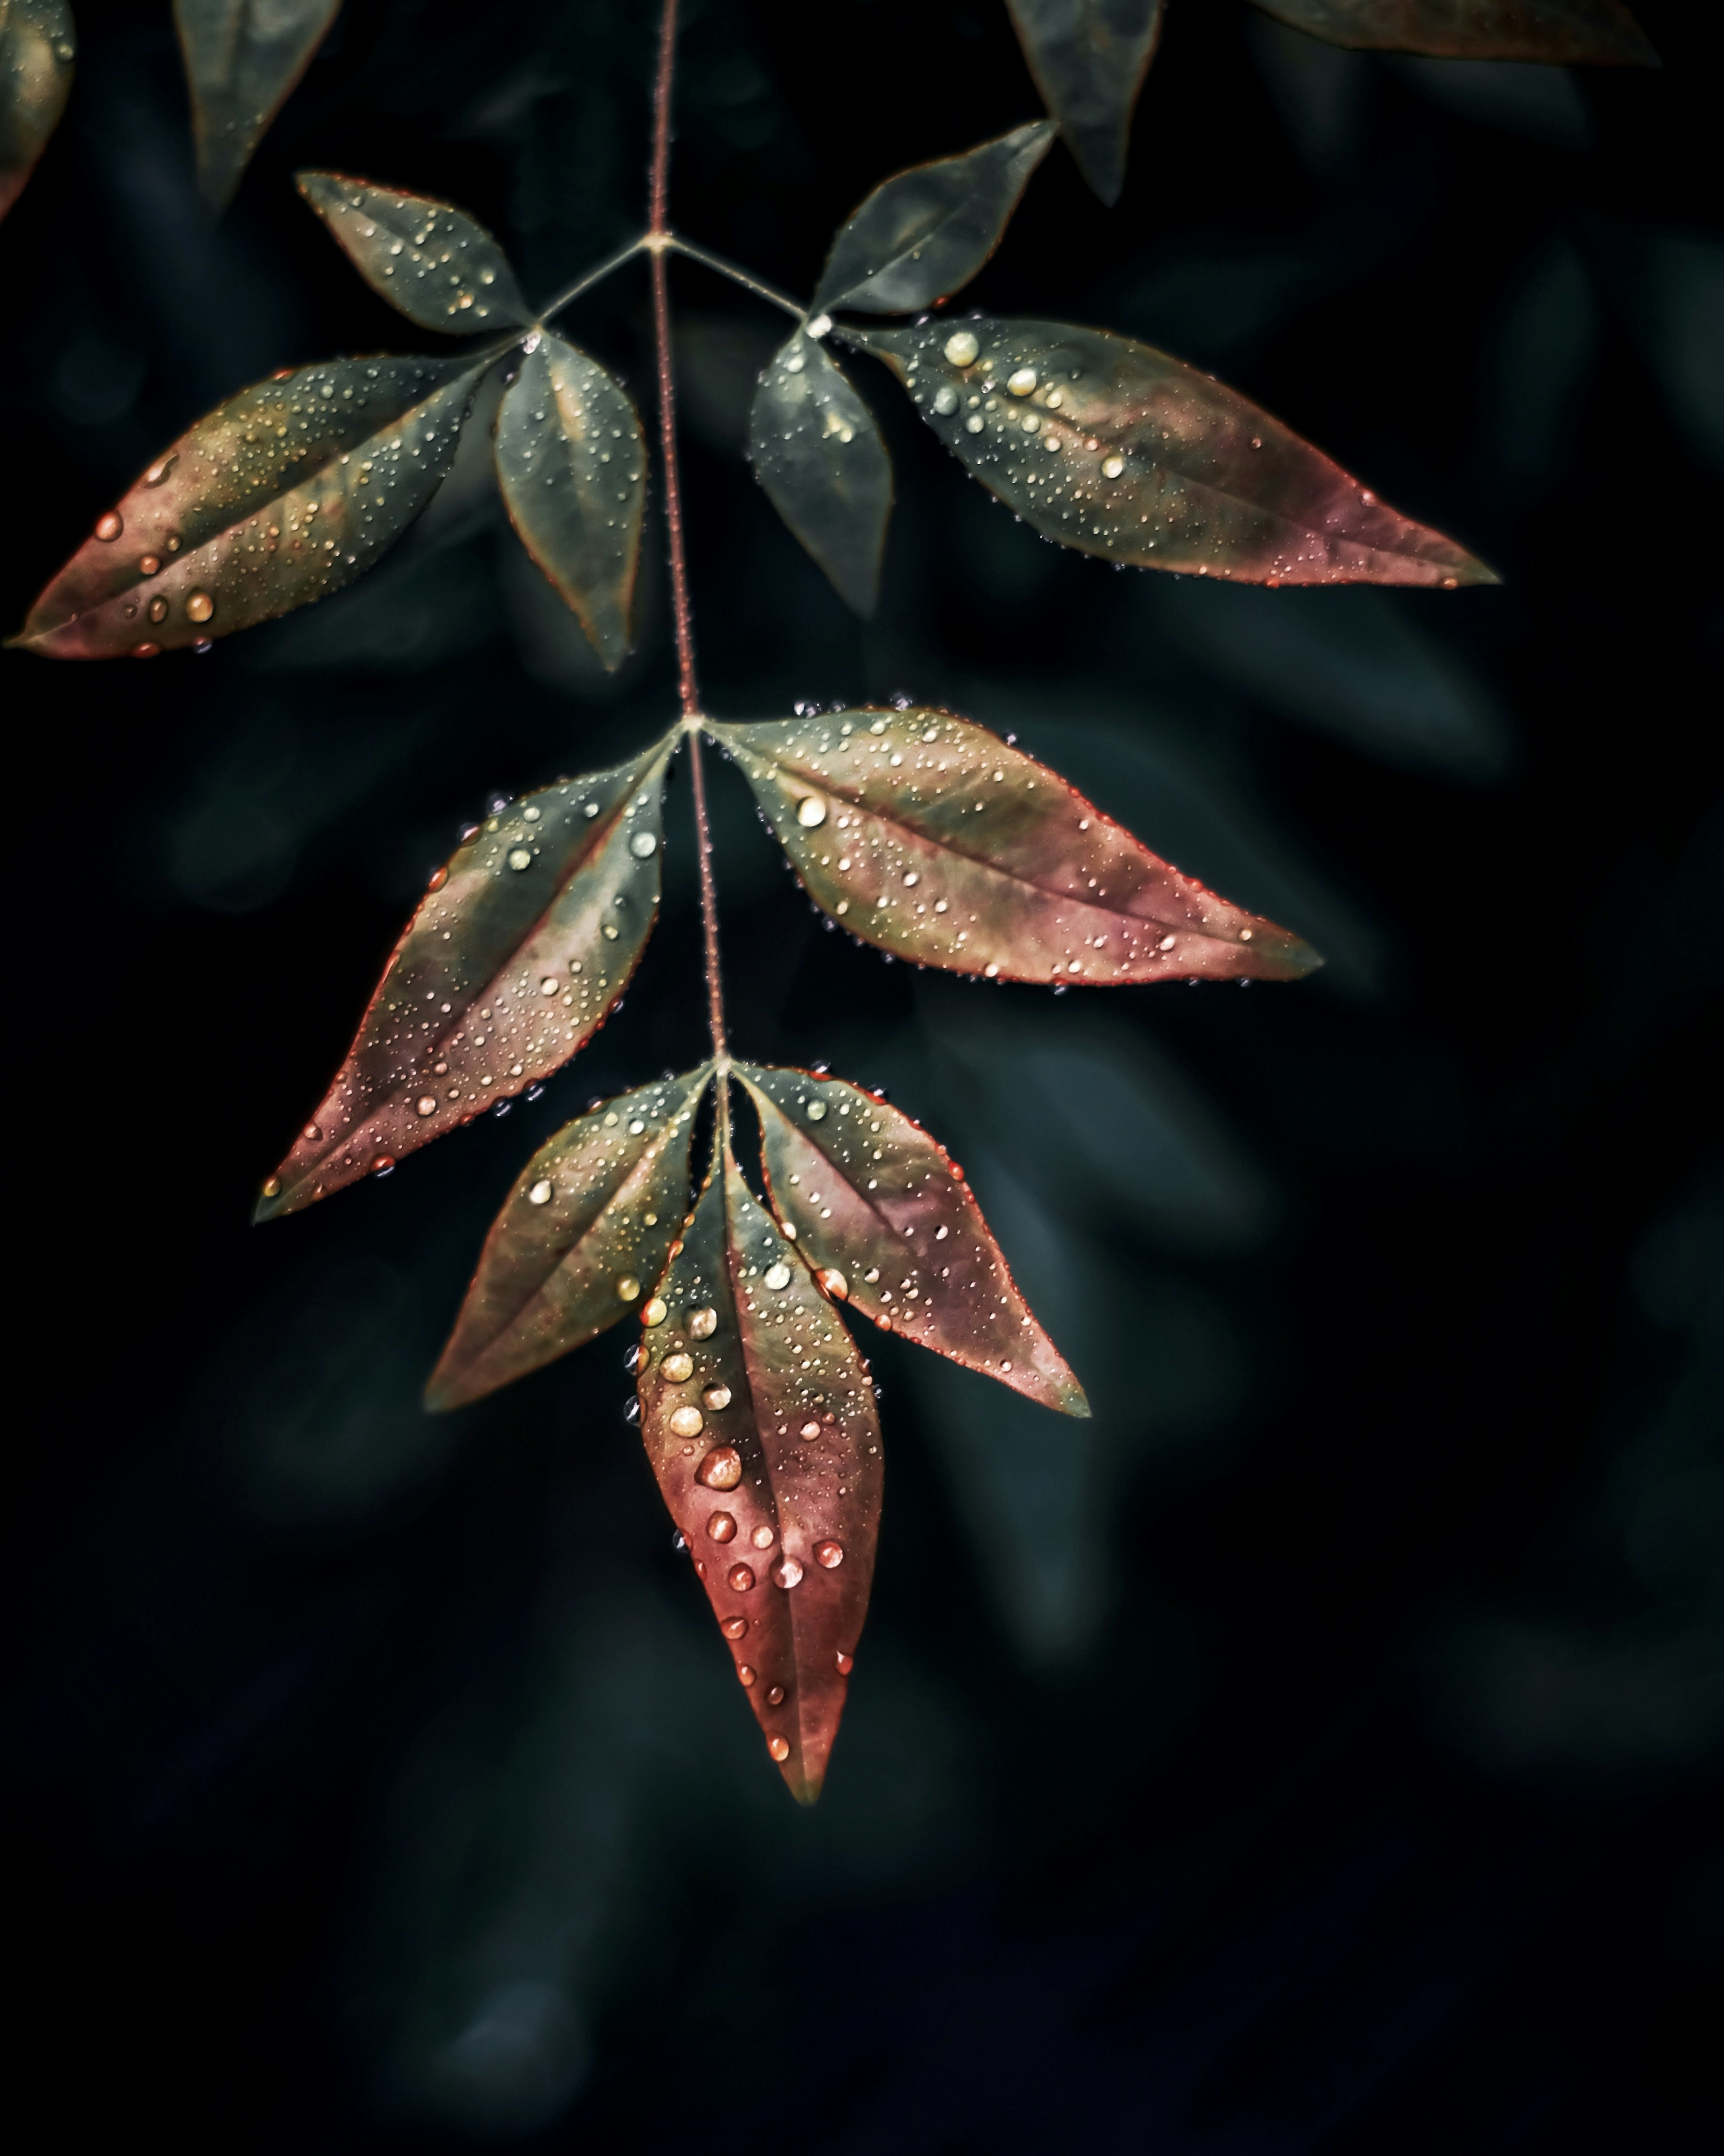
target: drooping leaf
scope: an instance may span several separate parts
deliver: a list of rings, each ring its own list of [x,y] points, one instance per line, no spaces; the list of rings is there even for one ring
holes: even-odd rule
[[[857,1348],[801,1260],[749,1192],[726,1145],[657,1295],[642,1311],[645,1356],[639,1378],[642,1434],[665,1502],[689,1547],[774,1759],[800,1802],[818,1796],[844,1702],[849,1672],[865,1618],[877,1539],[882,1479],[878,1419],[871,1385]]]
[[[1084,1416],[1090,1412],[1082,1388],[1024,1301],[960,1168],[940,1145],[909,1117],[849,1082],[799,1070],[738,1064],[735,1069],[757,1106],[763,1137],[763,1157],[772,1204],[829,1295],[848,1302],[875,1322],[1063,1414]]]
[[[885,530],[893,497],[889,455],[872,413],[820,341],[798,328],[763,374],[750,414],[749,453],[757,476],[783,519],[852,608],[866,618],[875,611]]]
[[[1160,36],[1164,0],[1008,0],[1009,11],[1038,87],[1089,185],[1106,204],[1116,203],[1122,187],[1132,114]]]
[[[524,324],[532,319],[511,267],[493,235],[466,213],[445,203],[326,171],[306,171],[295,175],[297,187],[375,291],[421,327],[458,336]]]
[[[842,715],[711,726],[745,772],[769,821],[814,901],[862,939],[921,963],[990,978],[1101,986],[1188,977],[1296,978],[1321,962],[1296,936],[1232,906],[1156,856],[1044,766],[972,722],[934,709],[862,710]]]
[[[292,1150],[266,1184],[254,1217],[262,1221],[297,1209],[396,1160],[562,1066],[593,1036],[627,984],[654,921],[659,894],[663,778],[670,747],[661,742],[628,764],[526,797],[491,814],[440,870],[395,950],[340,1071]]]
[[[888,362],[936,434],[989,490],[1045,536],[1089,553],[1147,567],[1269,583],[1367,583],[1449,587],[1498,581],[1493,572],[1447,538],[1393,511],[1326,456],[1246,398],[1185,363],[1126,336],[1086,327],[974,317],[964,322],[844,334]]]
[[[339,10],[341,0],[175,0],[175,14],[191,95],[200,189],[211,207],[220,211],[229,202],[259,142],[308,65]]]
[[[193,426],[153,463],[38,597],[15,642],[53,657],[84,658],[142,655],[232,633],[326,596],[358,578],[408,527],[448,471],[484,362],[381,357],[327,362],[283,372],[235,396]]]
[[[1051,121],[1027,124],[961,155],[917,166],[889,178],[873,192],[839,231],[812,303],[816,311],[848,309],[877,313],[911,313],[936,304],[972,279],[994,250],[1022,193],[1057,131]]]
[[[1656,52],[1622,0],[1255,0],[1263,10],[1290,26],[1337,45],[1479,59],[1516,60],[1562,64],[1660,66]]]
[[[3,218],[23,189],[61,116],[70,90],[75,53],[75,32],[71,13],[64,0],[0,0],[0,218]]]
[[[695,1107],[712,1072],[710,1065],[615,1096],[568,1124],[537,1152],[519,1178],[492,1227],[459,1317],[427,1390],[427,1404],[439,1410],[464,1404],[582,1344],[630,1312],[660,1277],[688,1212],[690,1144]]]
[[[624,389],[598,362],[547,331],[523,356],[519,377],[505,394],[496,421],[495,456],[501,492],[514,526],[533,558],[578,618],[604,665],[613,670],[627,654],[646,491],[646,448],[639,419]]]

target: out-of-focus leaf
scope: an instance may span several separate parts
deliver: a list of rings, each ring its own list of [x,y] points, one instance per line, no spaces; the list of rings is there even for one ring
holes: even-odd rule
[[[1326,456],[1239,393],[1170,356],[1114,332],[1049,323],[974,317],[962,322],[844,334],[886,362],[900,377],[921,416],[977,479],[1042,533],[1085,552],[1145,566],[1265,583],[1367,583],[1445,586],[1498,581],[1492,572],[1445,537],[1391,511]]]
[[[219,211],[228,203],[260,139],[304,72],[339,10],[340,0],[175,0],[175,15],[191,93],[200,189],[211,207]]]
[[[560,1130],[533,1158],[513,1188],[490,1232],[453,1332],[426,1391],[427,1404],[439,1410],[464,1404],[584,1343],[629,1313],[660,1276],[688,1212],[689,1149],[695,1106],[711,1075],[711,1064],[673,1080],[663,1080],[606,1101]]]
[[[1659,66],[1658,56],[1629,9],[1618,0],[1255,0],[1266,13],[1292,27],[1341,46],[1482,59],[1538,61],[1549,64]]]
[[[70,90],[75,53],[75,34],[72,13],[64,0],[0,0],[0,218],[3,218],[23,189],[61,116]]]
[[[877,313],[911,313],[932,305],[967,283],[993,252],[1030,177],[1046,153],[1056,130],[1050,121],[1028,124],[961,155],[915,167],[885,181],[868,197],[837,235],[813,301],[815,310],[841,308]]]
[[[761,1117],[765,1166],[773,1205],[829,1293],[851,1304],[885,1330],[901,1334],[1063,1414],[1084,1417],[1090,1412],[1082,1387],[1026,1305],[958,1166],[939,1144],[906,1116],[849,1082],[801,1070],[736,1065]]]
[[[1101,986],[1197,976],[1295,978],[1321,962],[1296,936],[1233,906],[1157,857],[1049,770],[972,722],[936,710],[860,710],[844,715],[712,727],[743,767],[772,825],[815,901],[865,941],[928,965],[992,978]]]
[[[500,485],[510,516],[532,557],[579,619],[606,669],[614,670],[627,655],[645,498],[646,448],[638,414],[622,386],[591,357],[548,331],[523,357],[519,377],[503,398],[496,424],[495,454]]]
[[[1116,201],[1122,187],[1132,114],[1160,36],[1164,0],[1008,0],[1008,6],[1032,73],[1085,177],[1095,193],[1109,205]]]
[[[449,468],[472,394],[487,362],[388,358],[337,360],[287,371],[238,394],[192,427],[154,462],[39,596],[15,642],[54,658],[144,656],[249,627],[337,590],[362,575],[416,516]]]
[[[313,170],[295,175],[297,187],[374,290],[419,326],[457,336],[524,324],[532,318],[506,257],[491,234],[465,213],[436,199],[389,188],[334,172]]]
[[[877,598],[881,555],[892,499],[892,478],[888,453],[871,412],[820,341],[798,328],[762,377],[751,413],[748,449],[757,478],[782,516],[852,608],[865,617],[872,614]]]
[[[291,1152],[266,1184],[254,1215],[259,1221],[295,1210],[396,1160],[562,1065],[593,1036],[628,982],[654,921],[660,889],[663,778],[670,747],[661,742],[628,764],[582,779],[563,782],[495,812],[439,871],[387,967],[345,1063]]]
[[[642,1432],[664,1498],[691,1553],[773,1757],[799,1802],[818,1796],[844,1706],[849,1672],[866,1611],[877,1537],[882,1480],[878,1420],[871,1384],[858,1351],[798,1254],[749,1192],[726,1144],[658,1294],[642,1311],[646,1351],[639,1379]]]

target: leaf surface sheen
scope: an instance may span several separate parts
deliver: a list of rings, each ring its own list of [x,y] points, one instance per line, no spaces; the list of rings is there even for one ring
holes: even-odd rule
[[[1395,50],[1434,56],[1547,63],[1659,67],[1655,50],[1622,0],[1255,0],[1255,4],[1285,23],[1336,44],[1357,49]]]
[[[1132,114],[1161,35],[1164,0],[1008,0],[1008,8],[1032,74],[1050,112],[1054,114],[1085,181],[1105,203],[1113,204],[1122,189]]]
[[[75,32],[73,16],[64,0],[5,0],[0,6],[0,218],[3,218],[23,189],[62,115],[70,90],[75,58]]]
[[[821,342],[798,327],[774,357],[761,379],[750,413],[749,453],[757,476],[776,509],[847,603],[860,615],[871,616],[877,600],[882,552],[893,497],[889,454],[872,413]]]
[[[908,1116],[848,1081],[802,1070],[739,1064],[734,1067],[759,1111],[770,1196],[778,1216],[794,1228],[797,1248],[823,1276],[831,1268],[842,1276],[842,1300],[877,1323],[1066,1415],[1087,1416],[1090,1409],[1081,1386],[1024,1302],[966,1180],[945,1149]]]
[[[310,170],[295,175],[299,191],[373,290],[418,326],[455,336],[526,324],[532,318],[506,256],[490,233],[467,213],[441,200],[387,187],[332,171]]]
[[[222,210],[231,199],[258,143],[306,69],[338,12],[341,0],[175,0],[174,12],[190,90],[200,190],[213,209]]]

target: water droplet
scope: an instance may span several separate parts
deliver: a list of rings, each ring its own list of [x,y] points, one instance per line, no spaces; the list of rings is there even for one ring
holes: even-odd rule
[[[674,1409],[669,1419],[669,1426],[673,1434],[681,1438],[690,1438],[699,1434],[704,1427],[704,1419],[700,1410],[690,1405],[683,1405]]]
[[[629,839],[629,850],[635,859],[644,860],[650,858],[657,850],[658,840],[653,833],[643,830],[636,832]]]
[[[808,793],[799,803],[797,813],[798,824],[804,829],[816,829],[825,822],[829,809],[825,801],[818,793]]]
[[[764,1284],[770,1289],[778,1292],[789,1286],[792,1276],[791,1267],[781,1262],[769,1267],[764,1276]]]
[[[213,599],[210,594],[202,590],[194,590],[187,597],[186,603],[186,613],[188,619],[198,624],[206,623],[211,619],[215,609]]]
[[[785,1697],[784,1688],[781,1686],[775,1685],[769,1688],[765,1696],[767,1705],[775,1707],[782,1704]]]
[[[723,1511],[716,1511],[708,1517],[706,1532],[715,1543],[724,1543],[734,1539],[736,1531],[736,1523],[733,1516]]]
[[[961,331],[953,334],[945,343],[944,356],[948,363],[956,367],[967,367],[974,363],[979,354],[979,344],[976,336],[969,331]]]
[[[273,1199],[280,1194],[282,1187],[280,1179],[272,1175],[262,1184],[262,1195],[266,1199]]]
[[[732,1567],[726,1576],[726,1582],[731,1590],[739,1594],[751,1591],[756,1584],[755,1575],[751,1567],[745,1563],[740,1563]]]
[[[663,1376],[670,1382],[678,1383],[686,1381],[692,1375],[694,1367],[692,1358],[687,1353],[679,1352],[665,1358],[660,1367]]]
[[[978,412],[969,415],[965,421],[965,430],[973,435],[981,434],[983,430],[985,423],[982,416]]]
[[[1034,368],[1024,367],[1014,370],[1008,378],[1006,387],[1009,394],[1019,398],[1029,397],[1035,388],[1038,378]]]
[[[745,1664],[738,1666],[737,1673],[739,1681],[746,1687],[752,1687],[757,1681],[756,1672],[752,1666]]]
[[[717,1317],[716,1311],[710,1307],[702,1307],[691,1312],[689,1321],[689,1331],[691,1337],[698,1340],[711,1337],[716,1329]]]
[[[655,1327],[664,1322],[668,1314],[667,1306],[660,1297],[654,1296],[643,1307],[640,1316],[642,1324],[646,1327]]]
[[[512,870],[518,872],[528,869],[531,865],[533,856],[526,848],[517,847],[510,850],[506,857],[507,865]]]
[[[159,572],[161,565],[159,557],[150,552],[140,557],[137,566],[141,575],[145,577],[152,577]]]
[[[781,1735],[774,1735],[768,1739],[767,1748],[770,1755],[774,1761],[781,1763],[789,1757],[790,1748],[788,1742]]]
[[[527,1194],[529,1202],[536,1206],[541,1206],[548,1202],[554,1194],[554,1187],[550,1180],[541,1178],[533,1183]]]
[[[800,1434],[806,1440],[813,1440],[820,1435],[820,1426],[818,1421],[811,1419],[802,1425]]]
[[[112,543],[122,535],[124,529],[123,518],[115,511],[110,511],[100,516],[94,528],[95,536],[100,542]]]
[[[732,1446],[718,1446],[708,1452],[696,1470],[696,1480],[705,1486],[716,1491],[727,1491],[738,1486],[742,1476],[743,1468],[741,1453]]]
[[[821,1270],[817,1276],[818,1285],[830,1299],[841,1301],[849,1299],[849,1285],[845,1275],[837,1268],[829,1267]]]
[[[416,1102],[416,1111],[420,1116],[428,1117],[436,1113],[438,1103],[434,1096],[427,1095],[419,1097]]]
[[[817,1122],[824,1119],[828,1112],[828,1105],[824,1100],[816,1097],[808,1103],[806,1112],[808,1120]]]
[[[803,1568],[798,1560],[786,1553],[772,1568],[772,1576],[775,1583],[782,1589],[793,1589],[803,1578]]]
[[[836,1666],[839,1675],[848,1676],[854,1666],[854,1657],[842,1650],[839,1650],[836,1655]]]
[[[166,619],[168,610],[168,603],[165,598],[159,596],[151,601],[148,609],[148,616],[152,623],[159,623]]]
[[[641,1283],[636,1276],[625,1275],[618,1278],[616,1282],[616,1291],[620,1299],[627,1302],[633,1301],[639,1296],[641,1291]]]
[[[823,1568],[833,1569],[843,1563],[844,1553],[842,1545],[834,1540],[824,1540],[815,1545],[813,1553],[816,1561]]]
[[[748,1620],[741,1615],[734,1615],[723,1620],[721,1630],[726,1637],[732,1640],[738,1640],[745,1635],[748,1628]]]
[[[1117,455],[1111,455],[1104,459],[1101,467],[1103,476],[1111,479],[1116,479],[1122,475],[1125,470],[1124,459]]]
[[[722,1383],[707,1388],[702,1394],[703,1404],[711,1412],[718,1412],[729,1406],[732,1395],[729,1388]]]

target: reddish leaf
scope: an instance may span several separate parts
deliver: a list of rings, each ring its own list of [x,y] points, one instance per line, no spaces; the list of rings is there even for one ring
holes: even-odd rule
[[[790,529],[824,571],[842,598],[859,615],[872,616],[877,599],[881,558],[892,497],[892,477],[888,452],[872,413],[820,341],[798,327],[762,375],[751,411],[748,452],[758,480]]]
[[[1284,23],[1338,45],[1451,57],[1568,64],[1660,65],[1656,54],[1629,9],[1618,0],[1256,0],[1256,4]]]
[[[939,711],[861,709],[844,715],[711,726],[746,772],[767,816],[815,901],[865,940],[923,963],[1006,979],[1110,985],[1191,976],[1295,978],[1321,962],[1295,936],[1227,903],[1150,852],[1053,773],[973,723]]]
[[[1122,188],[1132,114],[1162,32],[1164,0],[1008,0],[1008,8],[1036,84],[1088,183],[1105,203],[1115,203]]]
[[[936,1141],[902,1113],[847,1081],[803,1071],[739,1064],[734,1067],[759,1110],[772,1203],[827,1292],[876,1322],[1062,1413],[1086,1417],[1090,1411],[1082,1388],[1024,1302],[960,1169]]]
[[[63,0],[8,0],[0,13],[0,218],[3,218],[23,189],[61,116],[70,90],[75,53],[75,32],[71,12]]]
[[[207,201],[218,211],[230,200],[259,141],[308,65],[339,10],[340,0],[176,0],[174,9],[192,100],[200,187]]]
[[[299,190],[376,292],[420,326],[457,336],[525,323],[532,319],[506,257],[492,235],[467,213],[437,199],[386,187],[337,172],[313,170],[295,174]]]

